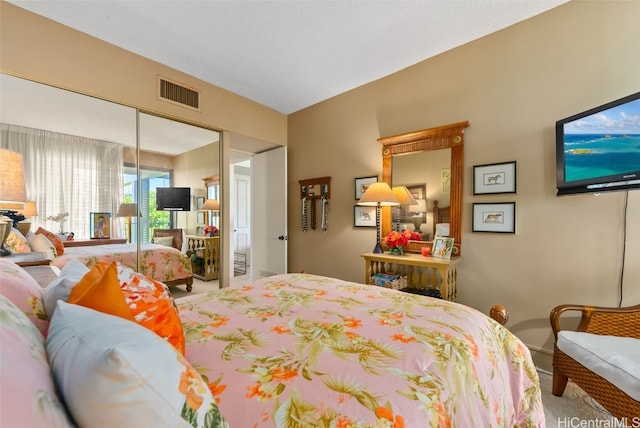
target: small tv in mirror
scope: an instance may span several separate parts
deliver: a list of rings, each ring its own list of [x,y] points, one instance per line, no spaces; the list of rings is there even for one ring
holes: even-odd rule
[[[556,160],[557,196],[582,193],[595,193],[636,189],[640,188],[640,92],[633,94],[561,120],[556,122]]]
[[[190,187],[158,187],[156,190],[156,211],[190,211],[191,207],[191,191]]]

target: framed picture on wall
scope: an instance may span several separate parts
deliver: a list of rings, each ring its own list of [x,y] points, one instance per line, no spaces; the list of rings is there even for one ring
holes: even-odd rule
[[[196,197],[196,209],[199,210],[201,209],[204,204],[205,200],[205,197]],[[200,224],[199,222],[198,224]]]
[[[472,232],[515,233],[515,202],[510,202],[506,203],[472,203]]]
[[[369,185],[378,181],[378,175],[374,176],[364,177],[355,178],[355,200],[359,200],[367,189]]]
[[[354,205],[354,227],[376,227],[376,207],[362,206]]]
[[[205,212],[201,211],[199,212],[197,212],[197,225],[204,225],[205,223]]]
[[[90,215],[90,235],[92,239],[106,239],[110,238],[111,216],[111,212],[91,212]]]
[[[479,165],[473,167],[473,195],[484,194],[516,193],[516,160],[510,162],[493,164]]]

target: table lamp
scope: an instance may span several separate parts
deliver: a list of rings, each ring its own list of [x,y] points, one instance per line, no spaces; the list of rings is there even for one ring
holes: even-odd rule
[[[383,182],[375,182],[370,185],[360,199],[357,204],[361,206],[376,206],[376,244],[373,250],[374,253],[383,253],[381,245],[380,210],[382,206],[396,206],[401,204],[398,198],[387,183]]]
[[[26,195],[22,155],[16,152],[4,149],[0,149],[0,215],[4,216],[4,220],[7,224],[5,231],[0,238],[0,256],[6,256],[11,254],[11,251],[5,247],[5,242],[10,232],[13,225],[17,226],[17,224],[20,220],[24,220],[24,216],[12,210],[24,208],[24,202],[26,199]]]
[[[118,211],[116,215],[118,217],[127,217],[127,242],[130,243],[132,242],[132,217],[136,217],[139,215],[137,203],[122,203],[120,206]]]

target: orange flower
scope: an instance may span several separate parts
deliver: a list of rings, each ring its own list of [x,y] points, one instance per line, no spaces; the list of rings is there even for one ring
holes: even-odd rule
[[[288,328],[289,327],[277,325],[279,326],[274,326],[270,329],[273,331],[279,334],[286,334],[291,332],[292,331]]]
[[[346,416],[342,416],[338,418],[336,422],[336,428],[347,428],[351,426],[352,424],[351,420],[347,417]]]
[[[228,386],[223,384],[219,385],[213,382],[208,384],[208,387],[215,399],[217,405],[218,404],[220,403],[220,399],[218,396],[222,394],[226,388]]]
[[[404,419],[402,416],[394,416],[392,411],[384,407],[378,407],[376,410],[376,416],[379,418],[385,419],[389,421],[393,422],[394,428],[405,428]]]
[[[354,339],[360,336],[357,333],[348,331],[344,333],[346,335],[348,339]]]
[[[357,328],[362,326],[363,325],[361,320],[353,318],[347,318],[345,319],[344,320],[344,325],[349,328]]]
[[[403,342],[404,343],[408,343],[412,342],[416,340],[414,337],[409,336],[405,336],[405,335],[401,333],[397,333],[392,336],[392,340],[397,341]]]
[[[280,367],[276,367],[273,371],[272,373],[272,377],[274,380],[281,381],[285,381],[290,379],[296,377],[298,373],[297,370],[284,370]]]
[[[221,326],[226,325],[229,320],[229,317],[219,316],[213,322],[209,323],[209,326],[216,328]]]
[[[197,373],[191,368],[187,366],[181,374],[179,385],[179,389],[180,393],[186,396],[186,403],[188,407],[194,410],[198,410],[203,402],[203,397],[198,393],[199,385],[199,381]],[[179,359],[182,357],[178,354]]]

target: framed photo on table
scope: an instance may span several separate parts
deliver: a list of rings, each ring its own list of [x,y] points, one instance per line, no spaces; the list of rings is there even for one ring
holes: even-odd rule
[[[366,206],[362,206],[354,205],[354,227],[376,227],[376,207]]]
[[[369,186],[369,185],[378,181],[378,176],[370,176],[364,177],[355,178],[355,199],[358,200],[360,199]]]
[[[516,193],[516,161],[492,164],[478,165],[473,167],[473,195],[486,194]]]
[[[444,237],[436,237],[433,242],[433,245],[431,253],[432,257],[437,258],[445,259],[449,260],[453,251],[454,243],[454,238]]]
[[[111,212],[91,212],[90,215],[90,233],[91,239],[106,239],[110,238],[111,216]]]

